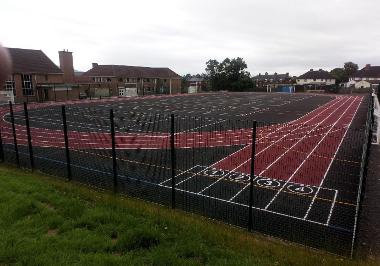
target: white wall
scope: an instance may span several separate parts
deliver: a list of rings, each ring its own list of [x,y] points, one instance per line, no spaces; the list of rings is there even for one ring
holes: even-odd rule
[[[297,79],[297,85],[313,84],[318,85],[334,85],[335,83],[335,79],[319,79],[313,80],[315,79]]]
[[[380,80],[380,78],[365,77],[362,78],[358,77],[350,77],[349,80],[351,81],[356,80],[354,81],[369,80]]]
[[[363,80],[361,81],[359,81],[355,83],[355,87],[356,89],[363,88],[370,88],[371,86],[372,85],[368,82]]]

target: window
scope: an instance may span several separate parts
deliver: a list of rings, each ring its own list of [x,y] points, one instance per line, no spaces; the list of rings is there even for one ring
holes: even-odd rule
[[[126,82],[129,82],[129,78],[125,79],[128,81]]]
[[[48,81],[48,75],[45,75],[45,81]]]
[[[4,90],[7,91],[12,91],[12,92],[15,97],[16,93],[15,88],[15,83],[13,75],[10,75],[6,81],[4,86]]]
[[[316,81],[315,77],[313,80],[314,81]]]
[[[150,82],[150,79],[148,78],[145,80],[148,82]]]
[[[94,81],[97,82],[102,82],[102,78],[100,77],[94,77]]]
[[[32,96],[34,95],[34,91],[32,81],[32,75],[24,75],[23,73],[22,78],[22,83],[23,95],[26,96]]]
[[[111,78],[107,78],[107,82],[111,82]]]
[[[119,78],[118,81],[121,82],[123,81],[123,78]]]

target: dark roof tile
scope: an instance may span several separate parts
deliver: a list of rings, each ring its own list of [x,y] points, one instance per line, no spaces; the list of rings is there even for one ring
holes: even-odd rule
[[[353,77],[364,78],[380,78],[380,66],[373,66],[367,65],[367,66],[360,70],[356,72],[353,76]]]
[[[321,69],[319,70],[311,70],[298,77],[298,79],[334,79],[334,77],[327,71]]]
[[[280,74],[276,74],[278,73],[271,74],[265,73],[264,75],[260,74],[253,77],[254,80],[259,80],[257,81],[266,80],[271,80],[276,81],[285,79],[289,79],[291,78],[289,74],[290,73]]]
[[[182,78],[178,74],[168,68],[160,68],[142,67],[136,66],[114,65],[95,65],[94,67],[83,74],[84,76],[88,76],[92,77],[96,76],[109,77],[126,77],[147,78]]]
[[[61,69],[57,66],[40,50],[36,50],[16,48],[7,48],[10,54],[12,61],[12,73],[32,73],[47,74],[51,74],[55,73],[62,74]]]

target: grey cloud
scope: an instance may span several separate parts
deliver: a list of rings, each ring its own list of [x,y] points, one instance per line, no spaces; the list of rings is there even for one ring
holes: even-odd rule
[[[244,57],[252,74],[263,72],[289,72],[295,75],[301,74],[311,68],[324,68],[329,69],[342,66],[345,61],[353,61],[362,66],[367,63],[380,64],[380,36],[379,27],[380,1],[376,0],[264,0],[189,0],[155,0],[126,1],[108,0],[106,6],[102,0],[93,2],[67,0],[65,5],[46,4],[46,1],[38,0],[21,5],[15,1],[5,0],[0,5],[6,11],[0,18],[1,25],[9,25],[9,21],[13,21],[12,27],[2,27],[0,39],[5,46],[42,49],[58,64],[57,51],[64,48],[74,51],[74,61],[76,69],[87,70],[93,62],[108,64],[120,64],[158,66],[167,66],[181,74],[203,72],[208,59],[222,60],[226,57]],[[39,30],[25,32],[25,26]],[[35,10],[33,20],[30,19],[30,10]]]

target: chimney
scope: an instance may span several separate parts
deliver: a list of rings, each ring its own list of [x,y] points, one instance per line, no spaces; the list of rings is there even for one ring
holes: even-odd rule
[[[311,73],[313,70],[314,69],[310,69]]]
[[[319,69],[319,72],[322,72],[322,69]]]
[[[98,66],[98,63],[92,63],[92,68],[96,68],[94,67]]]
[[[59,51],[59,54],[60,68],[63,72],[64,76],[63,74],[64,82],[67,83],[74,83],[74,74],[73,59],[72,52],[70,52],[67,50],[62,50],[64,51]]]

